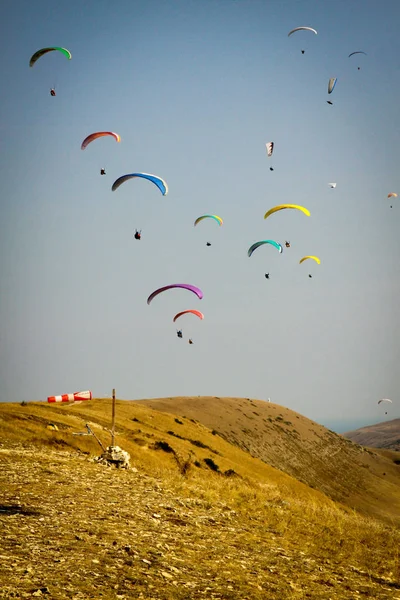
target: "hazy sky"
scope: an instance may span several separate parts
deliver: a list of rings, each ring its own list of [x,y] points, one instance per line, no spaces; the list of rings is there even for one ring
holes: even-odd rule
[[[334,429],[400,417],[400,135],[399,112],[400,74],[399,0],[142,0],[74,0],[70,2],[4,0],[1,13],[0,230],[0,376],[2,401],[45,400],[48,395],[91,389],[95,396],[105,396],[115,386],[118,397],[128,399],[185,395],[240,396],[274,400]],[[164,197],[149,181],[131,180],[112,193],[111,185],[118,176],[135,171],[154,173],[166,179],[170,192]],[[159,295],[149,307],[145,300],[156,287],[185,282],[201,287],[203,300],[182,289]],[[266,245],[247,258],[247,248],[261,239],[290,240],[292,246],[281,255]],[[30,69],[29,58],[39,48],[51,45],[65,46],[73,53],[70,62],[58,52],[45,55]],[[83,137],[100,129],[119,132],[122,143],[103,138],[81,151]],[[265,211],[280,203],[302,204],[312,212],[310,218],[297,211],[283,211],[263,220]],[[173,315],[190,307],[203,310],[204,322],[191,315],[181,318],[184,340],[177,339]],[[223,227],[210,219],[193,228],[194,219],[205,212],[222,216]],[[288,31],[297,26],[313,26],[319,33],[299,32],[288,37]],[[321,265],[298,262],[306,253],[321,257]],[[394,400],[387,414],[376,402],[384,396]],[[264,143],[275,141],[274,157],[268,160]],[[338,77],[335,91],[327,96],[328,78]],[[142,229],[142,241],[133,240],[134,227]],[[399,199],[386,199],[390,191],[399,192]],[[358,49],[369,54],[347,57]],[[48,93],[56,85],[56,98]],[[98,174],[105,165],[107,176]]]

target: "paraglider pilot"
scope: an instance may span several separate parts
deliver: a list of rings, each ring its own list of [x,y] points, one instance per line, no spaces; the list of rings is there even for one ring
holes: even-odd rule
[[[291,246],[290,241],[285,241],[285,244],[286,248],[290,248]]]
[[[312,275],[311,274],[307,275],[310,277],[308,278],[312,278]]]
[[[270,277],[269,273],[265,273],[265,278],[269,279]]]
[[[105,168],[101,168],[100,173],[101,175],[105,175],[106,173]]]
[[[54,97],[55,95],[56,97],[56,93],[54,88],[51,88],[50,93],[50,95]]]
[[[178,338],[182,338],[183,337],[182,330],[177,330],[177,336]]]
[[[137,240],[141,240],[141,229],[140,231],[136,230],[135,231],[134,238]]]
[[[211,246],[211,244],[212,243],[208,242],[207,241],[206,246]]]
[[[192,339],[189,339],[188,342],[189,344],[193,344],[193,343]]]

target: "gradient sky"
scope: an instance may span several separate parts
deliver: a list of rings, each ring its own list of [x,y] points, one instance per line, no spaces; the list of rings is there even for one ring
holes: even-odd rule
[[[48,395],[91,389],[95,396],[108,395],[115,386],[119,398],[129,399],[186,395],[240,396],[274,400],[338,431],[400,416],[400,137],[399,114],[400,73],[399,0],[217,0],[25,1],[5,0],[2,5],[0,48],[2,92],[0,131],[0,359],[1,401],[45,400]],[[164,198],[150,182],[134,179],[112,193],[111,184],[120,175],[135,171],[155,173],[166,179],[170,191]],[[161,294],[148,306],[145,299],[157,287],[181,281],[199,286],[205,292],[202,301],[182,289]],[[73,53],[71,62],[57,52],[46,55],[29,69],[29,58],[37,49],[50,45],[66,46]],[[246,251],[253,242],[270,238],[293,245],[280,256],[272,247],[262,247],[249,259]],[[81,152],[80,145],[85,136],[100,129],[119,132],[121,143],[102,138]],[[297,211],[284,211],[264,220],[262,215],[271,207],[284,202],[302,204],[312,212],[309,218]],[[204,322],[191,316],[180,319],[185,339],[179,341],[172,318],[178,311],[194,308],[204,311]],[[208,212],[224,218],[223,228],[210,219],[193,228],[194,218]],[[297,263],[306,253],[320,256],[322,265]],[[319,35],[301,31],[288,38],[289,29],[302,25],[316,28]],[[376,402],[384,396],[394,400],[387,414]],[[273,173],[264,146],[274,140]],[[327,97],[328,78],[338,77],[335,91]],[[142,241],[133,240],[134,227],[142,229]],[[355,50],[364,50],[369,56],[347,57]],[[399,199],[386,200],[390,191],[399,192]],[[48,90],[55,85],[58,96],[52,99]]]

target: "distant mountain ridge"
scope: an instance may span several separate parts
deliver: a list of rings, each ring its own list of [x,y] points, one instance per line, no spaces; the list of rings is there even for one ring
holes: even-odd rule
[[[365,446],[395,450],[400,452],[400,419],[393,419],[395,420],[388,421],[346,432],[341,434],[346,438],[358,444]]]

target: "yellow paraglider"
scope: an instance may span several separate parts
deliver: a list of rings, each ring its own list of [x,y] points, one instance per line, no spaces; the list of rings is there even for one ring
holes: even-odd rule
[[[276,206],[275,206],[265,213],[264,218],[265,219],[267,218],[274,213],[281,210],[286,209],[295,209],[299,210],[305,214],[306,216],[310,216],[310,211],[306,208],[302,206],[291,204],[284,204]]]
[[[306,260],[308,259],[312,259],[313,260],[319,264],[321,263],[320,259],[316,256],[304,256],[304,257],[300,259],[299,264],[300,264]]]

